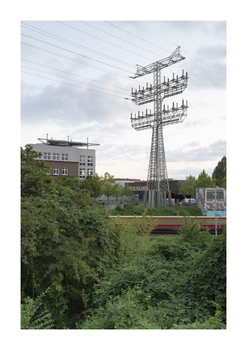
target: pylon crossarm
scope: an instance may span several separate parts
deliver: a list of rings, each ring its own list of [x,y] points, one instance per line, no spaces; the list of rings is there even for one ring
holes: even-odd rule
[[[151,84],[149,87],[147,82],[146,88],[142,87],[142,89],[139,85],[139,90],[136,89],[134,92],[133,88],[131,94],[131,99],[134,103],[138,105],[142,105],[151,102],[153,102],[155,97],[156,91],[161,95],[162,100],[169,97],[180,94],[186,89],[188,82],[188,75],[187,71],[185,76],[183,71],[181,76],[175,78],[173,73],[173,79],[169,80],[165,80],[165,76],[163,82],[157,86],[156,90]]]
[[[144,67],[143,66],[137,65],[137,70],[134,77],[131,77],[134,79],[138,77],[152,73],[156,70],[158,69],[160,70],[167,67],[172,65],[185,59],[180,53],[180,46],[178,46],[175,50],[169,57],[162,59]]]
[[[160,120],[158,124],[154,113],[148,113],[147,109],[145,114],[140,115],[139,111],[137,116],[136,113],[132,118],[132,112],[131,115],[131,124],[134,129],[138,131],[151,128],[155,126],[156,125],[160,125],[165,126],[177,123],[181,123],[187,116],[188,103],[184,104],[183,100],[182,103],[180,107],[178,107],[178,105],[173,103],[173,104],[170,110],[169,106],[163,107],[161,119]]]

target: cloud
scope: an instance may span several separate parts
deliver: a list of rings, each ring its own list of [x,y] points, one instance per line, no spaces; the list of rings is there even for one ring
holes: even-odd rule
[[[72,86],[61,84],[57,86],[54,84],[45,85],[42,89],[38,86],[30,85],[23,84],[22,91],[22,104],[21,113],[23,122],[46,121],[49,119],[58,119],[72,123],[83,121],[89,122],[93,120],[103,122],[112,121],[122,117],[123,111],[126,116],[126,106],[122,97],[122,93],[117,91],[113,84],[117,82],[110,77],[105,75],[100,79],[105,81],[105,85],[112,83],[112,92],[108,90],[104,89],[104,85],[99,87],[91,87],[90,82],[80,88]]]
[[[181,180],[186,180],[186,177],[191,175],[195,177],[196,178],[198,178],[199,174],[204,170],[210,176],[212,175],[214,168],[215,167],[204,167],[204,169],[203,169],[200,167],[193,167],[189,166],[176,169],[173,169],[171,165],[168,170],[168,177],[171,178]],[[217,165],[216,163],[215,166]]]
[[[172,151],[168,150],[167,149],[166,155],[167,153],[167,160],[170,162],[204,162],[208,161],[217,160],[218,158],[222,158],[226,153],[226,141],[222,140],[215,142],[206,147],[195,147],[187,149],[182,149],[180,148]],[[193,142],[192,144],[189,145],[193,145]]]
[[[225,46],[221,45],[213,46],[202,46],[198,48],[193,58],[188,61],[187,65],[189,72],[189,83],[192,88],[200,87],[201,88],[225,88],[226,84],[226,51]]]

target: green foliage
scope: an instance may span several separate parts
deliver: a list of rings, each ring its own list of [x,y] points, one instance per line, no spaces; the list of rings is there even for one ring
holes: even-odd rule
[[[84,181],[81,181],[82,185],[82,187],[89,190],[91,195],[93,198],[97,198],[101,196],[103,193],[103,184],[100,178],[96,173],[94,177],[88,175]]]
[[[28,147],[23,153],[22,163],[26,167],[22,178],[23,194],[21,201],[21,281],[22,301],[28,297],[34,299],[45,291],[49,287],[49,291],[43,299],[43,305],[51,314],[55,324],[55,328],[66,328],[74,325],[78,316],[90,306],[93,284],[104,274],[104,270],[118,264],[119,234],[117,230],[111,230],[105,209],[97,205],[96,201],[90,198],[90,193],[81,186],[82,182],[74,177],[50,178],[45,173],[46,169],[40,162],[31,158],[38,156]]]
[[[107,171],[104,175],[104,177],[101,177],[102,185],[102,193],[109,199],[110,196],[114,196],[115,197],[119,196],[120,190],[120,185],[115,182],[114,176],[110,175]]]
[[[185,182],[181,184],[180,192],[185,196],[189,196],[193,197],[194,191],[193,193],[194,186],[196,179],[194,176],[190,175],[191,176],[187,176]]]
[[[184,222],[180,229],[179,228],[178,232],[181,236],[180,240],[181,240],[182,244],[183,242],[187,242],[189,243],[193,246],[198,248],[199,249],[203,249],[211,242],[212,238],[212,237],[209,232],[209,230],[207,227],[205,230],[201,231],[201,225],[194,220],[186,217],[184,217]]]
[[[125,186],[121,186],[120,193],[121,197],[122,196],[132,197],[133,196],[133,192],[131,188],[128,184],[125,184]]]
[[[193,194],[193,198],[195,198],[195,196],[196,188],[205,187],[210,187],[214,188],[216,185],[216,184],[215,180],[210,177],[210,175],[208,175],[204,170],[199,174],[198,178],[194,183]]]
[[[120,264],[127,260],[129,260],[140,253],[145,248],[150,245],[150,240],[149,236],[155,227],[155,222],[152,222],[152,219],[146,217],[145,210],[141,217],[136,217],[132,220],[128,222],[122,219],[118,216],[116,219],[112,219],[112,227],[114,227],[118,234],[120,239],[118,258]]]
[[[212,302],[216,307],[216,311],[214,316],[213,316],[201,323],[197,321],[197,322],[186,324],[180,324],[178,325],[174,324],[172,328],[171,326],[171,329],[226,329],[226,324],[222,322],[221,317],[222,313],[218,304]]]
[[[38,160],[39,153],[35,152],[30,145],[26,145],[24,151],[21,147],[21,194],[24,198],[24,196],[36,196],[40,195],[42,190],[44,191],[51,186],[51,177],[46,174],[49,173],[50,169],[48,166],[46,166],[44,161]]]
[[[146,246],[141,249],[136,248],[139,254],[130,254],[128,259],[124,260],[121,266],[114,269],[109,270],[96,286],[93,295],[93,302],[94,308],[88,313],[85,321],[81,324],[80,328],[142,328],[135,318],[128,322],[127,317],[123,310],[130,312],[130,305],[142,315],[142,319],[152,327],[163,329],[220,329],[225,328],[226,316],[226,286],[225,281],[226,265],[225,236],[221,235],[217,237],[212,236],[207,232],[201,232],[200,226],[192,220],[185,219],[180,235],[177,239],[161,238],[150,241]],[[126,296],[131,294],[134,299],[132,305],[129,301],[126,307]],[[120,317],[125,318],[122,323],[118,323]],[[215,305],[218,309],[215,315]]]
[[[82,186],[82,182],[72,177],[52,178],[46,175],[47,170],[44,164],[36,160],[37,154],[29,146],[22,154],[21,245],[21,325],[22,329],[61,329],[74,328],[91,329],[159,329],[192,328],[220,329],[225,328],[226,318],[226,232],[216,237],[210,235],[207,231],[201,233],[200,226],[186,217],[178,238],[150,238],[149,235],[155,224],[148,217],[160,212],[155,208],[150,211],[140,206],[129,205],[126,209],[135,210],[138,216],[130,223],[123,222],[120,217],[113,220],[106,215],[110,212],[90,197],[91,190]],[[162,208],[163,215],[188,215],[188,211],[197,209],[193,207],[171,208]]]
[[[195,216],[201,216],[201,210],[197,207],[192,206],[180,207],[174,206],[171,208],[167,206],[168,207],[163,207],[159,209],[157,208],[146,208],[140,205],[136,205],[136,204],[137,203],[133,202],[125,205],[125,208],[118,206],[114,209],[109,210],[110,215],[114,216],[118,215],[123,216],[142,216],[145,211],[145,215],[150,216],[186,216],[190,215]]]
[[[25,298],[24,302],[21,305],[21,329],[50,329],[54,328],[54,322],[51,317],[51,315],[48,311],[47,309],[42,309],[42,298],[47,293],[42,293],[41,297],[40,295],[36,300],[34,300],[29,297]]]
[[[226,187],[226,167],[227,169],[226,160],[226,156],[223,156],[221,160],[217,163],[217,165],[214,169],[213,173],[212,174],[212,180],[213,178],[216,182],[216,185],[222,187]]]
[[[77,328],[82,329],[160,329],[159,325],[153,320],[152,313],[144,308],[142,304],[138,300],[138,295],[142,292],[138,289],[134,288],[133,290],[129,288],[123,295],[119,295],[115,297],[110,297],[107,301],[105,307],[101,307],[95,310],[91,316],[89,316],[85,322],[77,326]]]

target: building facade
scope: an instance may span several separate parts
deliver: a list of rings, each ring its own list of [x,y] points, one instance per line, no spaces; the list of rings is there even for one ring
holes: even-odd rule
[[[173,201],[181,201],[184,197],[180,192],[181,184],[184,183],[185,180],[180,180],[168,179],[169,184],[169,188],[171,192],[171,198],[175,200]],[[135,196],[141,201],[143,201],[145,191],[147,191],[147,181],[132,181],[134,182],[128,184],[131,188]]]
[[[85,179],[88,175],[95,176],[96,166],[96,151],[93,149],[89,149],[90,146],[94,146],[99,145],[86,142],[79,142],[69,141],[62,140],[44,139],[38,138],[42,142],[35,144],[31,144],[34,150],[43,154],[38,159],[44,160],[46,164],[51,168],[50,175],[53,176],[65,176],[69,174],[72,176],[76,176],[80,179]]]

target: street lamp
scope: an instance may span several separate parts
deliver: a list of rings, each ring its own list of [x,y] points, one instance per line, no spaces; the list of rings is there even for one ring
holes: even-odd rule
[[[221,187],[217,186],[215,188],[215,236],[217,236],[217,194],[216,196],[217,192],[216,190],[220,188]]]

